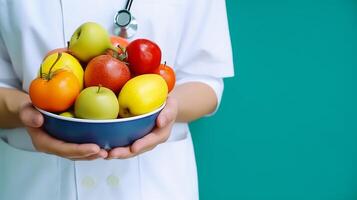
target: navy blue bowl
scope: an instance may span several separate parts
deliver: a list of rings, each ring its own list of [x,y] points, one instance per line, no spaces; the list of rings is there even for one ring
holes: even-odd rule
[[[148,134],[154,127],[156,123],[156,120],[161,110],[165,107],[164,103],[161,107],[149,113],[142,115],[133,117],[109,120],[94,120],[82,119],[66,117],[54,114],[37,108],[44,116],[44,121],[43,128],[48,134],[60,140],[72,143],[82,144],[87,143],[94,143],[105,149],[110,149],[116,147],[121,147],[129,145]]]

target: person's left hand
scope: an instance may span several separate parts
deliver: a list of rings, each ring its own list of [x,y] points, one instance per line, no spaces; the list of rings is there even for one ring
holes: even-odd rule
[[[129,158],[153,149],[159,144],[163,143],[169,138],[171,130],[176,118],[178,111],[178,105],[176,99],[169,97],[166,102],[166,105],[159,115],[156,121],[156,126],[151,133],[140,139],[134,142],[131,146],[123,147],[118,147],[113,149],[109,151],[108,157],[105,159],[124,159]]]

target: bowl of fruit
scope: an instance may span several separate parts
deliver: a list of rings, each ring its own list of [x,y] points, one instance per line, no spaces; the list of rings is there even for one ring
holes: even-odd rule
[[[43,129],[52,136],[63,141],[80,144],[87,143],[96,143],[102,148],[109,149],[129,145],[148,134],[155,127],[157,118],[160,112],[164,107],[169,92],[173,89],[175,82],[174,70],[165,64],[161,64],[161,50],[157,44],[147,39],[137,39],[131,42],[116,36],[110,36],[106,30],[98,24],[93,22],[87,22],[78,27],[72,36],[67,48],[60,48],[50,51],[44,58],[40,66],[38,75],[30,84],[29,93],[32,103],[44,116]]]

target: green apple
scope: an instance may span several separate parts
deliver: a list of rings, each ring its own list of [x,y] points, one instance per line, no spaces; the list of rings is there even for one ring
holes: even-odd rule
[[[61,112],[60,116],[72,118],[76,117],[75,116],[73,111],[67,111],[62,113]]]
[[[145,74],[143,75],[137,76],[129,80],[123,87],[119,94],[118,99],[120,108],[119,115],[122,117],[128,117],[140,115],[150,112],[160,107],[165,101],[167,97],[168,92],[168,88],[166,83],[164,79],[160,75],[154,74]]]
[[[83,83],[84,71],[81,65],[77,59],[68,53],[62,52],[60,57],[59,57],[59,52],[55,52],[47,56],[43,61],[41,65],[41,69],[40,68],[39,71],[39,76],[40,74],[42,69],[43,74],[47,74],[50,73],[50,69],[53,73],[54,72],[58,70],[63,69],[71,71],[78,78],[80,85],[80,89],[84,88],[83,87]],[[55,63],[58,57],[60,59]]]
[[[87,62],[94,57],[103,54],[107,49],[112,47],[109,34],[102,26],[96,23],[92,22],[87,22],[78,27],[72,36],[69,45],[69,49],[72,54],[80,60],[84,62]]]
[[[119,106],[118,101],[115,94],[109,89],[104,87],[98,86],[94,86],[83,89],[75,101],[75,106],[74,108],[76,117],[86,119],[116,119],[118,115],[119,111]]]

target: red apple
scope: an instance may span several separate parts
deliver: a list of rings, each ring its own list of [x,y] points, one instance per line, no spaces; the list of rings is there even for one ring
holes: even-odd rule
[[[88,64],[85,70],[84,79],[85,85],[86,87],[95,86],[101,85],[110,89],[115,93],[118,94],[121,89],[124,85],[131,77],[130,71],[125,63],[109,55],[101,55],[92,59]]]
[[[138,39],[133,41],[128,45],[126,49],[127,53],[127,62],[128,60],[130,70],[136,75],[144,74],[149,73],[154,73],[159,67],[161,60],[161,51],[158,45],[155,43],[149,40],[145,39]]]

